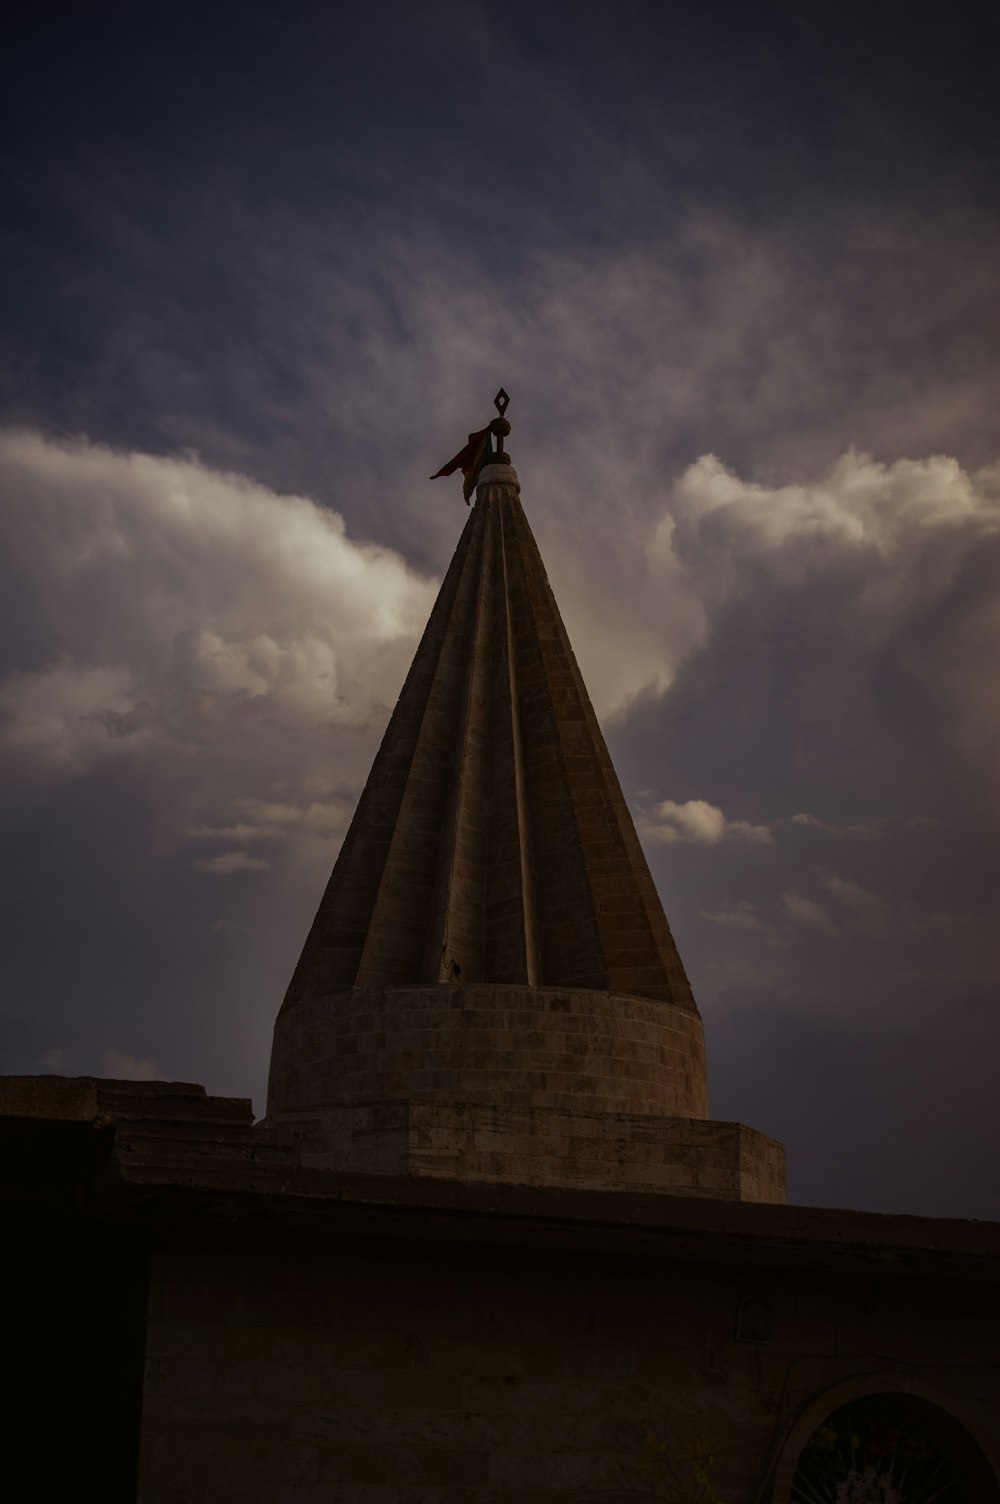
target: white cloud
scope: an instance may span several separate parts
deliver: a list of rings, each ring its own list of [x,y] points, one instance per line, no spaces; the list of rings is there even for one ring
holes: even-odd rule
[[[113,1079],[142,1081],[163,1079],[163,1074],[156,1062],[147,1058],[139,1059],[125,1052],[110,1051],[105,1054],[102,1063],[102,1075]]]
[[[781,638],[783,671],[811,674],[803,689],[816,704],[848,706],[878,662],[900,684],[919,686],[935,713],[935,726],[982,775],[1000,805],[1000,700],[995,687],[1000,650],[1000,465],[969,472],[946,454],[884,463],[850,450],[817,479],[774,486],[743,479],[710,453],[690,465],[673,488],[654,543],[653,557],[670,561],[667,582],[700,602],[706,627],[688,643],[688,652],[704,643],[732,608],[740,607],[744,626],[757,628],[764,646]],[[852,834],[866,833],[865,824],[849,827]]]
[[[838,624],[846,642],[870,651],[883,647],[906,622],[948,593],[969,550],[1000,534],[1000,476],[996,465],[971,475],[948,455],[883,464],[866,455],[849,450],[819,479],[794,485],[768,486],[741,478],[713,454],[703,455],[685,471],[673,488],[654,541],[654,553],[671,556],[673,569],[680,567],[686,589],[699,598],[708,623],[734,596],[805,584],[849,567],[857,582],[849,613]]]
[[[57,444],[34,433],[0,434],[0,480],[6,500],[3,544],[33,596],[42,665],[9,677],[0,689],[4,717],[0,748],[31,756],[38,771],[75,772],[122,753],[155,757],[245,735],[248,721],[280,723],[294,736],[329,728],[364,728],[393,701],[434,593],[394,552],[348,539],[341,517],[302,497],[280,496],[240,476],[215,473],[196,461],[117,453],[83,440]]]
[[[685,472],[673,492],[672,514],[681,547],[704,561],[706,548],[729,566],[766,566],[771,560],[786,580],[792,572],[804,578],[822,572],[833,560],[830,552],[868,554],[891,567],[868,578],[856,606],[859,621],[872,629],[879,622],[884,629],[923,599],[935,597],[952,583],[956,563],[971,541],[1000,533],[1000,467],[993,466],[970,475],[949,455],[883,464],[864,454],[849,450],[818,480],[796,485],[769,487],[741,479],[711,454],[703,456]]]
[[[771,487],[741,479],[714,455],[704,454],[686,471],[672,491],[671,522],[662,524],[685,549],[697,543],[709,547],[731,567],[739,556],[757,561],[782,554],[786,571],[793,559],[802,574],[823,566],[817,548],[870,549],[885,560],[914,562],[915,545],[928,536],[962,538],[966,528],[996,530],[999,526],[996,467],[969,476],[954,458],[940,455],[921,460],[901,459],[888,466],[853,450],[843,455],[825,476],[814,482]],[[912,600],[914,587],[930,588],[949,579],[951,559],[947,556],[922,559],[919,578],[909,571],[883,582],[883,602]]]
[[[639,810],[636,823],[640,835],[645,839],[655,843],[689,842],[715,844],[723,840],[738,840],[759,844],[770,844],[774,840],[768,827],[741,821],[728,821],[721,809],[702,800],[689,800],[682,804],[668,799],[655,805]]]
[[[0,749],[10,784],[59,781],[112,763],[140,768],[147,787],[156,789],[157,839],[167,848],[186,836],[202,848],[194,865],[214,876],[266,871],[269,861],[242,848],[269,843],[311,870],[329,868],[436,591],[392,551],[349,539],[340,516],[301,497],[279,495],[242,477],[214,472],[195,460],[117,453],[82,440],[59,444],[32,433],[0,432],[0,549],[29,598],[27,662],[0,682]]]

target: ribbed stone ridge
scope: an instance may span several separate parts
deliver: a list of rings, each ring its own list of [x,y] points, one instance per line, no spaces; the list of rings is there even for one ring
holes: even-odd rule
[[[287,993],[284,1007],[358,987],[407,986],[443,981],[596,989],[659,999],[696,1012],[693,997],[522,506],[517,478],[510,465],[492,465],[483,471],[475,503],[431,615]]]

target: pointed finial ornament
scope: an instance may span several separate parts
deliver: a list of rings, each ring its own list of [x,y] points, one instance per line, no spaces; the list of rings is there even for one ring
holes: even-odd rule
[[[503,442],[511,430],[511,426],[505,415],[510,399],[505,390],[501,387],[493,400],[499,416],[491,422],[490,429],[497,441],[497,448],[495,453],[492,457],[491,463],[498,464],[510,464],[510,456],[504,451]]]

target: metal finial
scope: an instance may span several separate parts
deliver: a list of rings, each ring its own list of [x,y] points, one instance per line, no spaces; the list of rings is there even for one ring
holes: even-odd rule
[[[510,457],[504,452],[503,444],[504,438],[511,432],[511,425],[504,415],[510,399],[505,390],[501,387],[494,399],[494,404],[500,416],[490,423],[490,430],[497,440],[497,451],[493,456],[493,463],[510,464]]]

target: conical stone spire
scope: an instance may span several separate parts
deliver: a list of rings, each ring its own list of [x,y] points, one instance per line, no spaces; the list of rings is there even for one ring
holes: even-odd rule
[[[287,993],[286,1005],[359,986],[413,985],[426,982],[499,983],[608,990],[659,999],[695,1011],[694,1000],[519,497],[518,478],[508,463],[483,470],[476,499]]]
[[[503,453],[480,473],[475,501],[276,1021],[268,1094],[268,1128],[292,1132],[298,1160],[310,1167],[530,1184],[640,1189],[741,1199],[784,1200],[784,1158],[781,1146],[738,1124],[709,1122],[707,1076],[701,1020],[522,506],[517,476]]]

